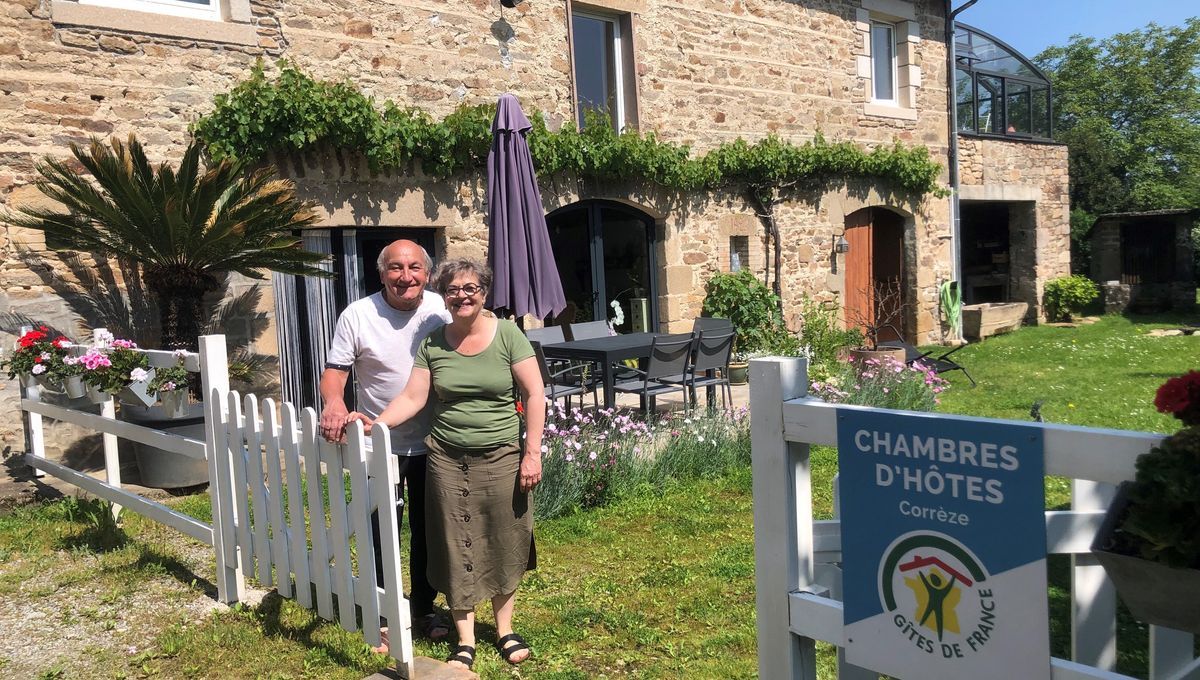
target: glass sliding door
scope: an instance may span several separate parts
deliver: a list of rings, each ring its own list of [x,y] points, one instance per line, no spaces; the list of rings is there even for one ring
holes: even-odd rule
[[[655,226],[653,219],[645,214],[623,205],[599,201],[589,201],[564,208],[548,216],[547,221],[558,267],[568,305],[567,322],[622,319],[614,328],[621,333],[657,330],[657,286],[652,272],[657,271]],[[614,301],[620,306],[621,312],[617,314]]]

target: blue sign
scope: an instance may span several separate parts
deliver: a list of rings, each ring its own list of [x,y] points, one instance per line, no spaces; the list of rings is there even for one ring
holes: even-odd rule
[[[846,661],[900,678],[1050,678],[1047,593],[1043,441],[1040,427],[950,417],[844,408],[838,410],[838,444]]]

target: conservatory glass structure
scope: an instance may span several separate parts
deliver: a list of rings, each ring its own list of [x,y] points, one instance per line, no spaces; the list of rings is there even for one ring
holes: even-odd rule
[[[1025,57],[995,37],[966,25],[958,24],[956,28],[956,74],[957,124],[960,133],[1047,140],[1051,138],[1051,86],[1047,77]]]

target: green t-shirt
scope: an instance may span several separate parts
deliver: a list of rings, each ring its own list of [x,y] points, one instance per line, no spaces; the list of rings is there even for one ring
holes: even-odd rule
[[[436,396],[431,434],[440,441],[460,448],[493,448],[500,445],[517,442],[519,437],[519,418],[515,408],[516,398],[512,365],[535,355],[531,345],[519,328],[511,321],[501,319],[492,342],[480,353],[468,356],[459,353],[446,342],[445,327],[433,331],[421,344],[413,365],[430,370],[433,390]]]

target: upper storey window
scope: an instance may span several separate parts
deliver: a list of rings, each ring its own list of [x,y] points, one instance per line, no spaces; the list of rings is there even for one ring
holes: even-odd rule
[[[865,86],[864,114],[872,116],[909,120],[917,120],[918,95],[921,85],[921,73],[918,56],[920,41],[920,31],[915,4],[910,0],[860,0],[862,7],[856,10],[855,25],[861,36],[860,49],[857,53],[858,74]]]
[[[875,102],[895,104],[897,100],[896,91],[896,53],[895,26],[889,23],[874,21],[871,25],[870,39],[871,43],[872,79],[872,98]]]
[[[1051,116],[1051,86],[1047,77],[1025,57],[996,38],[969,26],[958,24],[955,40],[957,116],[959,132],[1025,138],[1049,139],[1052,135]]]
[[[79,0],[80,4],[101,6],[122,9],[133,10],[217,21],[222,20],[221,8],[219,0]]]
[[[636,89],[633,76],[632,27],[629,15],[612,15],[574,10],[572,14],[572,50],[577,100],[576,114],[578,126],[583,127],[585,112],[590,110],[598,112],[610,120],[614,128],[619,131],[629,127],[636,127]]]

